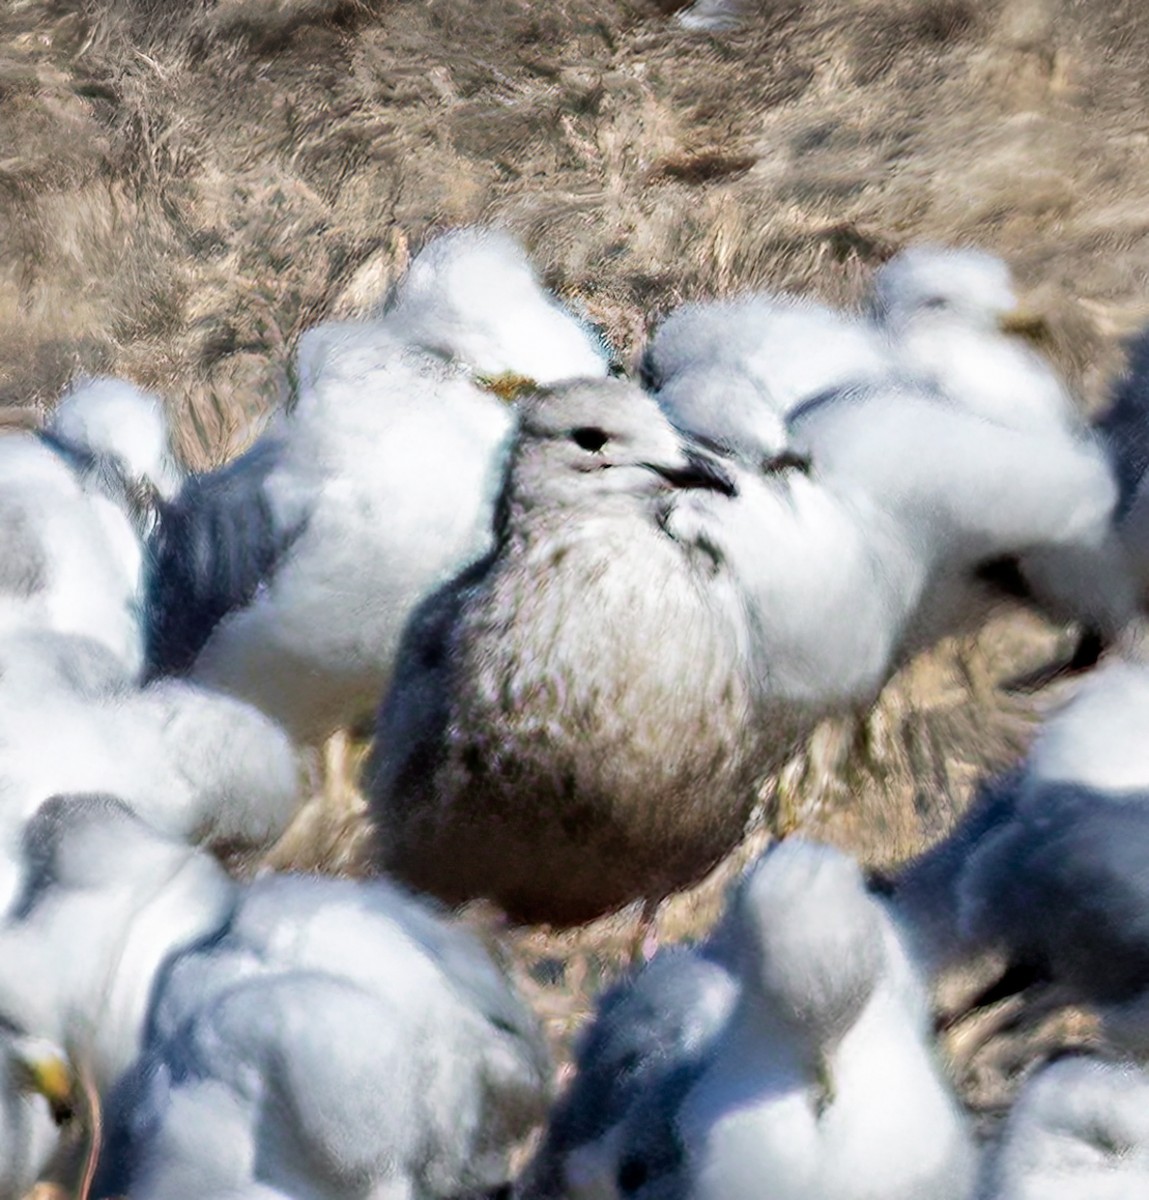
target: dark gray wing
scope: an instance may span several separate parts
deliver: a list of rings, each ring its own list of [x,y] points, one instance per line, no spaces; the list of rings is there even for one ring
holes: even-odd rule
[[[1002,939],[1013,960],[1041,963],[1055,980],[1069,986],[1083,1001],[1103,1004],[1124,1002],[1149,990],[1149,794],[1115,798],[1066,783],[1043,787],[1023,815],[990,841],[973,866],[967,887],[975,891],[982,922]]]
[[[265,491],[267,479],[282,458],[283,443],[265,436],[237,460],[216,471],[188,478],[175,499],[161,507],[158,525],[149,542],[148,581],[146,605],[148,677],[187,673],[222,618],[250,603],[261,584],[267,581],[302,531],[304,521],[285,529],[277,521]]]
[[[1128,368],[1114,388],[1110,406],[1096,421],[1095,426],[1105,439],[1118,482],[1120,495],[1117,516],[1123,516],[1128,512],[1139,484],[1149,466],[1149,326],[1132,338],[1128,346]]]
[[[952,831],[939,842],[889,875],[870,874],[870,889],[886,896],[900,923],[909,930],[916,954],[933,971],[962,956],[966,948],[961,942],[958,929],[958,890],[975,851],[985,840],[1008,825],[1015,815],[1018,790],[1025,771],[1019,767],[981,786],[978,793]]]
[[[729,969],[703,952],[681,950],[663,951],[634,978],[621,981],[602,995],[593,1021],[575,1049],[576,1074],[571,1087],[555,1109],[531,1173],[530,1196],[555,1197],[563,1195],[563,1167],[568,1156],[579,1147],[597,1141],[613,1127],[626,1121],[618,1184],[627,1193],[640,1190],[678,1163],[679,1153],[673,1120],[682,1099],[704,1066],[711,1046],[725,1023],[735,992]]]
[[[493,553],[478,560],[420,602],[408,620],[401,639],[391,683],[383,698],[376,717],[374,742],[362,776],[380,832],[380,849],[387,863],[389,816],[399,806],[413,808],[426,801],[444,751],[450,708],[453,635],[471,591],[480,584],[496,560]]]

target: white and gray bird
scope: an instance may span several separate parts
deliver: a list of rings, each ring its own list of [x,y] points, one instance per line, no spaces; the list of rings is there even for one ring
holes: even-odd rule
[[[889,373],[893,361],[884,339],[870,325],[812,301],[783,295],[754,294],[721,300],[686,304],[674,311],[658,329],[644,355],[643,376],[674,424],[713,447],[732,453],[752,468],[775,459],[790,449],[786,420],[800,405],[823,393],[880,379]]]
[[[764,1185],[780,1200],[851,1200],[876,1196],[922,1200],[968,1200],[974,1185],[976,1158],[962,1111],[934,1056],[923,986],[881,901],[869,894],[855,862],[828,847],[793,840],[769,850],[738,887],[725,922],[726,957],[737,991],[729,1015],[697,1056],[682,1042],[649,1078],[646,1096],[631,1106],[624,1123],[612,1133],[613,1180],[600,1175],[586,1196],[703,1200],[761,1196]]]
[[[58,797],[43,805],[25,830],[23,853],[24,877],[20,896],[0,922],[0,1018],[28,1034],[45,1037],[64,1048],[104,1094],[141,1053],[157,979],[175,954],[224,928],[235,902],[236,887],[210,856],[155,833],[115,799],[104,796]]]
[[[624,1191],[631,1178],[625,1164],[635,1163],[650,1176],[665,1169],[660,1151],[674,1153],[674,1137],[666,1131],[680,1102],[703,1069],[712,1046],[724,1026],[738,996],[736,942],[727,934],[728,916],[700,946],[663,949],[633,975],[615,984],[599,997],[594,1014],[574,1048],[574,1077],[550,1114],[543,1139],[518,1188],[529,1200],[610,1200]],[[637,1153],[631,1153],[634,1139],[641,1140]]]
[[[19,1034],[9,1029],[0,1028],[0,1200],[24,1200],[51,1160],[60,1143],[60,1125],[73,1116],[76,1090],[71,1066],[64,1052],[47,1039]]]
[[[872,317],[888,341],[897,372],[930,385],[958,405],[991,421],[1055,441],[1077,443],[1082,459],[1093,459],[1096,497],[1108,496],[1107,522],[1099,525],[1090,542],[1058,547],[1039,547],[1017,559],[1017,578],[1022,590],[1056,621],[1081,621],[1096,641],[1111,642],[1132,614],[1135,598],[1128,554],[1114,525],[1120,506],[1119,483],[1105,441],[1087,425],[1078,404],[1049,362],[1020,336],[1043,332],[1047,325],[1040,313],[1020,307],[1010,268],[1002,259],[981,249],[919,245],[900,252],[876,272],[870,303]]]
[[[1132,1064],[1107,1062],[1079,1054],[1065,1057],[1043,1068],[1028,1081],[1012,1107],[999,1142],[989,1154],[978,1200],[1137,1200],[1149,1194],[1149,1075]]]
[[[895,255],[875,273],[869,304],[873,320],[886,339],[896,370],[929,383],[962,405],[994,421],[1028,427],[1056,423],[1078,425],[1082,419],[1069,392],[1049,363],[1018,334],[1035,334],[1044,328],[1044,318],[1020,305],[1009,265],[996,255],[976,248],[951,248],[926,244],[911,247]]]
[[[134,501],[137,509],[147,505],[151,496],[169,500],[180,487],[184,474],[171,444],[171,430],[162,400],[123,379],[105,377],[79,379],[57,402],[42,433],[43,439],[67,455],[93,486],[104,486],[113,496]]]
[[[508,375],[521,376],[545,387],[564,379],[602,377],[611,366],[609,346],[587,321],[579,318],[542,288],[538,273],[521,246],[509,235],[497,228],[462,228],[436,237],[417,255],[380,314],[387,329],[400,340],[464,364],[489,380]]]
[[[729,475],[674,430],[651,398],[632,384],[605,380],[565,385],[521,400],[519,434],[498,510],[495,551],[424,602],[407,629],[391,689],[380,708],[374,755],[367,774],[383,868],[452,903],[476,896],[493,897],[516,919],[578,923],[642,896],[660,897],[698,877],[737,842],[753,804],[755,783],[764,766],[754,705],[749,626],[739,582],[709,536],[736,497]],[[693,491],[712,492],[719,502],[715,513],[682,505]]]
[[[980,999],[999,998],[1032,985],[1044,987],[1043,1005],[1079,1003],[1096,1009],[1111,1039],[1136,1054],[1149,1052],[1149,881],[1144,864],[1149,848],[1149,759],[1142,731],[1149,720],[1149,671],[1143,666],[1113,660],[1090,676],[1067,706],[1045,725],[1024,767],[992,788],[944,843],[901,870],[892,880],[892,899],[913,939],[935,965],[946,966],[991,949],[1004,953],[1009,970]]]
[[[904,377],[828,395],[797,412],[790,423],[793,447],[810,457],[826,487],[845,495],[863,496],[891,522],[901,551],[923,576],[922,592],[906,629],[901,653],[907,657],[945,635],[976,626],[1002,594],[1001,577],[1055,620],[1076,619],[1114,641],[1134,617],[1134,597],[1123,559],[1114,544],[1111,520],[1118,492],[1107,457],[1098,440],[1060,422],[1029,425],[991,419]]]
[[[214,473],[192,477],[164,513],[153,544],[156,561],[150,595],[150,663],[153,673],[181,673],[255,703],[302,741],[315,741],[369,713],[387,683],[403,625],[421,597],[485,551],[501,464],[514,422],[512,409],[490,391],[521,375],[547,381],[571,375],[607,373],[608,365],[592,336],[542,288],[522,250],[501,234],[472,229],[441,237],[417,256],[381,321],[322,325],[303,336],[297,353],[298,400],[245,455]]]
[[[185,954],[168,971],[152,1018],[149,1049],[110,1102],[109,1170],[102,1191],[147,1199],[262,1195],[306,1200],[381,1197],[451,1197],[489,1193],[509,1182],[508,1154],[542,1116],[549,1094],[549,1060],[536,1022],[490,954],[472,933],[387,883],[274,875],[247,888],[225,936]]]
[[[141,689],[111,672],[93,644],[57,635],[0,639],[0,908],[12,899],[18,880],[19,844],[25,824],[53,794],[102,792],[117,796],[141,818],[169,836],[231,852],[266,849],[285,830],[302,800],[300,771],[290,739],[262,713],[243,702],[179,680],[161,680]]]
[[[91,495],[68,461],[33,433],[0,437],[0,635],[35,630],[87,637],[102,644],[121,662],[127,675],[137,676],[143,665],[143,634],[139,601],[139,540],[129,527],[121,526],[120,510],[102,495]]]
[[[685,443],[674,446],[658,409],[625,384],[586,384],[523,402],[524,422],[510,467],[494,554],[428,600],[409,626],[393,687],[379,713],[377,748],[369,774],[386,866],[452,902],[476,895],[493,897],[522,919],[581,920],[631,899],[683,886],[737,841],[753,781],[778,766],[824,715],[869,705],[899,664],[940,638],[976,624],[998,597],[983,568],[1036,548],[1089,547],[1108,527],[1112,490],[1106,466],[1075,438],[994,424],[915,384],[888,382],[831,394],[796,414],[791,435],[815,465],[809,472],[789,461],[764,472],[734,460],[684,475]],[[696,689],[666,698],[667,681],[690,671]],[[693,781],[704,779],[710,799],[693,800]],[[642,806],[611,796],[665,796]],[[722,762],[721,775],[700,764]]]

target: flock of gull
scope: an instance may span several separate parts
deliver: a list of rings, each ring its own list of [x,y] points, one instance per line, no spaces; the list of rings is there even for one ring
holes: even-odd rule
[[[0,1200],[16,1200],[86,1132],[80,1193],[138,1200],[450,1200],[515,1192],[530,1200],[1130,1200],[1149,1193],[1149,887],[1149,647],[1142,607],[1149,584],[1149,363],[1126,379],[1108,418],[1091,426],[1049,363],[1019,335],[1035,329],[1001,260],[974,249],[908,248],[876,271],[864,314],[767,293],[685,304],[664,320],[631,379],[593,324],[549,295],[522,249],[501,231],[463,228],[429,241],[372,318],[319,325],[299,339],[288,398],[250,450],[215,471],[188,475],[173,456],[162,402],[120,379],[77,380],[40,430],[0,437]],[[746,870],[705,942],[661,950],[601,996],[560,1096],[538,1021],[516,990],[498,941],[453,918],[449,907],[484,898],[515,922],[573,926],[641,900],[646,909],[702,877],[743,839],[766,781],[828,715],[864,712],[898,668],[943,637],[973,630],[1000,604],[1023,605],[1077,632],[1077,685],[1016,769],[987,781],[949,837],[889,874],[868,873],[841,851],[786,835]],[[929,990],[942,973],[989,956],[1004,965],[977,1002],[1022,994],[1030,1016],[1073,1004],[1097,1013],[1106,1053],[1067,1053],[1033,1071],[993,1136],[977,1135],[936,1042]],[[220,864],[267,851],[303,803],[299,753],[348,728],[373,736],[361,782],[370,806],[375,874],[359,880],[264,871],[243,882]]]

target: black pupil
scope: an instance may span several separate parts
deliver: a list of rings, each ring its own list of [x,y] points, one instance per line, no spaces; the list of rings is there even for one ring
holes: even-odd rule
[[[580,448],[590,452],[596,452],[601,450],[609,440],[608,435],[604,430],[596,427],[581,427],[574,429],[571,433],[572,438]]]

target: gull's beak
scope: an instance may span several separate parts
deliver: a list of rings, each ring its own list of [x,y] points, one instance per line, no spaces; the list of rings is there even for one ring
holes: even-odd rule
[[[998,329],[1008,335],[1017,336],[1034,343],[1042,343],[1048,341],[1051,335],[1051,328],[1045,315],[1038,311],[1020,306],[998,317]]]
[[[777,454],[763,458],[759,469],[765,474],[772,474],[781,473],[788,470],[795,470],[807,475],[811,472],[812,462],[810,456],[791,450],[786,450]]]
[[[820,1118],[825,1111],[832,1106],[836,1097],[836,1092],[832,1066],[827,1053],[819,1054],[815,1072],[815,1090],[814,1103],[816,1115]]]
[[[477,375],[475,379],[479,386],[495,395],[508,404],[515,402],[523,396],[540,390],[540,386],[534,379],[508,371],[494,376]]]
[[[48,1102],[54,1120],[61,1125],[72,1119],[76,1111],[76,1077],[71,1065],[64,1054],[43,1039],[29,1039],[17,1043],[14,1049],[17,1063],[24,1076],[23,1085],[26,1091],[43,1095]]]
[[[685,465],[672,467],[659,464],[645,464],[674,487],[681,489],[702,489],[715,491],[728,497],[738,496],[736,483],[718,461],[695,451],[686,451],[685,456]]]

